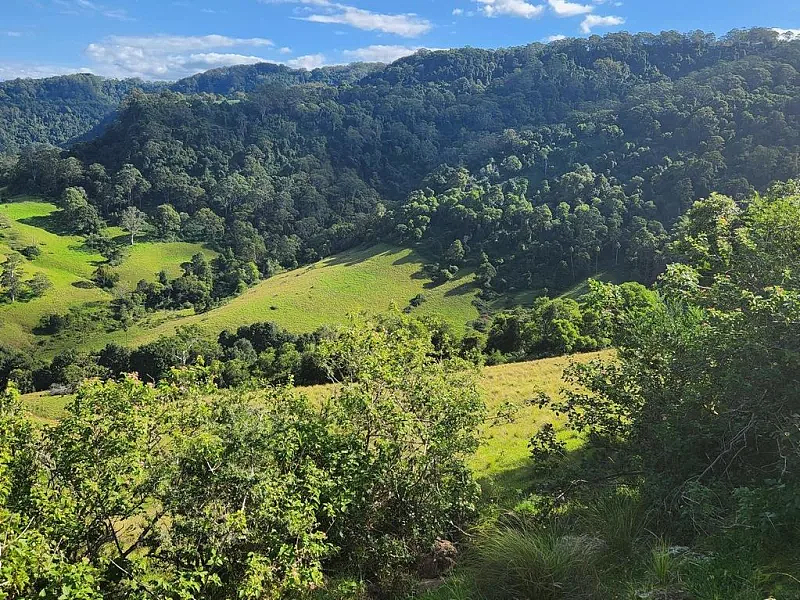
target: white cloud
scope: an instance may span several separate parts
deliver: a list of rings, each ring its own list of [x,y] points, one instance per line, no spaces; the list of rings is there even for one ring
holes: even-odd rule
[[[140,48],[152,53],[181,52],[219,48],[227,48],[240,46],[261,47],[274,47],[274,42],[264,38],[235,38],[214,34],[201,36],[171,36],[167,35],[149,36],[109,36],[100,44],[90,44],[89,49],[93,47],[131,47]]]
[[[464,10],[460,8],[457,8],[452,10],[452,15],[455,16],[461,16],[464,14]]]
[[[53,0],[53,4],[57,6],[62,14],[75,15],[101,15],[105,17],[118,20],[128,21],[135,20],[130,17],[125,9],[111,7],[94,2],[90,0]]]
[[[585,17],[581,23],[580,26],[581,31],[586,34],[591,33],[592,29],[596,27],[610,27],[620,25],[625,23],[625,19],[617,16],[606,16],[592,15],[590,14]]]
[[[318,23],[346,25],[359,29],[369,31],[380,31],[406,37],[416,37],[428,32],[432,27],[431,22],[413,13],[395,14],[378,13],[348,5],[326,0],[260,0],[266,4],[298,4],[307,7],[311,14],[295,17],[300,20]]]
[[[350,61],[375,62],[390,63],[403,57],[411,55],[424,48],[419,46],[413,47],[398,45],[372,45],[354,50],[346,50],[342,53],[344,57]],[[433,50],[439,50],[435,48]]]
[[[539,16],[544,10],[544,6],[531,4],[525,0],[475,0],[481,7],[481,11],[487,16],[491,17],[501,15],[512,16],[526,18],[533,18]]]
[[[348,25],[358,29],[369,31],[378,31],[395,34],[405,37],[416,37],[425,33],[432,29],[429,21],[420,18],[412,14],[400,14],[396,15],[375,13],[358,8],[340,5],[341,11],[330,14],[313,14],[300,19],[304,20],[319,23]]]
[[[557,16],[564,17],[578,16],[578,15],[590,13],[594,10],[594,6],[576,3],[563,0],[547,0],[550,6]]]
[[[772,28],[772,30],[776,32],[781,40],[786,41],[791,41],[796,39],[800,39],[800,29],[792,29]]]
[[[279,49],[279,53],[282,54],[290,54],[292,53],[292,49],[289,47],[284,46]]]
[[[326,65],[326,58],[324,54],[313,54],[302,56],[288,60],[285,64],[293,68],[312,70]]]
[[[22,37],[24,33],[17,31],[4,31],[6,32],[2,32],[5,36],[10,37]]]
[[[219,35],[191,36],[162,36],[111,36],[100,42],[89,44],[85,51],[86,55],[96,66],[96,70],[103,74],[118,77],[140,77],[150,79],[174,79],[212,68],[237,64],[251,64],[268,60],[262,57],[236,52],[215,52],[214,50],[234,48],[271,47],[275,44],[266,38],[235,38]]]
[[[545,38],[545,41],[549,43],[549,42],[553,42],[562,40],[567,39],[567,36],[562,34],[554,34],[556,35],[551,35]]]

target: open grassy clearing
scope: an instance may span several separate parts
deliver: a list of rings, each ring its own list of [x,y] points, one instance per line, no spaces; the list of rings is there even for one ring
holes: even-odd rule
[[[53,204],[31,200],[25,200],[0,205],[0,222],[10,226],[0,230],[0,260],[4,260],[13,249],[38,244],[42,254],[33,261],[24,261],[24,268],[27,278],[38,272],[44,273],[54,285],[43,297],[26,302],[0,304],[0,343],[16,347],[24,347],[31,344],[33,331],[44,314],[67,312],[71,307],[92,302],[109,300],[111,296],[102,290],[91,286],[85,287],[80,284],[90,278],[97,265],[104,260],[102,256],[82,250],[82,237],[60,235],[47,230],[53,224],[53,214],[58,208]]]
[[[27,278],[41,271],[54,285],[43,297],[24,302],[0,304],[0,344],[21,348],[31,347],[35,341],[33,333],[42,316],[54,313],[67,313],[70,308],[86,304],[107,302],[112,298],[110,294],[89,284],[93,271],[105,261],[101,255],[85,250],[82,237],[58,234],[57,208],[54,204],[30,198],[20,198],[12,202],[0,204],[0,263],[10,253],[31,245],[38,245],[42,253],[32,261],[24,260],[24,269]],[[180,274],[180,265],[199,251],[211,256],[213,252],[203,249],[200,245],[182,242],[142,242],[129,249],[125,259],[118,269],[122,287],[133,288],[140,279],[154,280],[158,271],[164,269],[171,277]]]
[[[486,440],[478,450],[472,462],[475,472],[480,476],[492,476],[525,467],[528,463],[528,442],[543,423],[560,421],[549,411],[542,410],[530,403],[541,391],[554,398],[564,386],[562,378],[564,369],[574,362],[587,362],[597,359],[611,359],[615,353],[611,350],[603,351],[486,367],[483,371],[480,383],[490,415],[496,414],[506,403],[511,403],[518,409],[512,423],[503,422],[491,425],[485,431]],[[579,443],[573,432],[562,431],[560,435],[566,442],[569,449]]]
[[[65,414],[65,409],[68,404],[74,397],[73,395],[55,396],[49,394],[49,392],[35,392],[22,395],[21,400],[24,407],[29,416],[36,422],[42,424],[53,424]]]
[[[133,346],[153,341],[161,336],[173,334],[179,326],[196,325],[210,335],[216,335],[223,330],[262,321],[273,321],[288,330],[297,333],[311,331],[321,326],[342,323],[348,314],[364,311],[376,313],[386,311],[393,303],[400,308],[408,306],[410,300],[419,294],[424,294],[426,301],[412,311],[414,315],[436,314],[458,328],[480,316],[473,303],[477,290],[471,272],[465,271],[452,281],[435,287],[420,272],[424,259],[412,250],[383,244],[353,249],[305,267],[283,273],[262,282],[221,306],[204,314],[191,314],[189,310],[170,314],[158,313],[151,318],[151,322],[135,326],[126,331],[112,332],[87,341],[86,348],[98,348],[111,341]]]
[[[206,249],[195,243],[185,242],[138,242],[132,247],[126,248],[126,257],[122,264],[116,269],[120,276],[120,286],[134,288],[140,280],[155,280],[157,275],[162,269],[171,279],[182,275],[181,264],[190,260],[192,256],[201,251],[209,260],[217,255],[212,250]]]

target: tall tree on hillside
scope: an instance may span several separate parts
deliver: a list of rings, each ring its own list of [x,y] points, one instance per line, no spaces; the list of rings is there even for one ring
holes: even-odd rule
[[[175,239],[180,231],[181,227],[181,218],[179,214],[171,204],[163,204],[158,206],[154,220],[154,224],[157,230],[159,238],[165,241],[171,241]]]
[[[3,268],[0,274],[0,284],[6,291],[12,302],[16,301],[23,288],[23,279],[22,260],[19,255],[11,254],[3,264]]]
[[[113,177],[114,197],[115,204],[131,206],[137,204],[141,208],[143,196],[151,189],[151,185],[137,168],[130,164],[125,164],[120,169]]]
[[[120,222],[121,227],[127,230],[130,234],[131,245],[135,244],[135,237],[144,227],[147,221],[146,214],[135,207],[130,206],[121,213]]]

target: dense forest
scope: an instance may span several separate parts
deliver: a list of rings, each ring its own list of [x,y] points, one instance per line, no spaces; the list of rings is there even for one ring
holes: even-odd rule
[[[98,135],[107,124],[124,99],[133,91],[155,92],[162,89],[168,89],[187,94],[207,93],[233,96],[241,92],[252,92],[266,84],[291,85],[317,83],[340,85],[356,81],[382,65],[357,63],[345,66],[317,68],[311,71],[293,69],[280,65],[262,63],[254,65],[234,66],[215,69],[171,83],[148,82],[137,79],[113,80],[85,73],[41,79],[18,79],[0,82],[0,152],[14,153],[34,142],[63,146]]]
[[[607,265],[625,265],[643,282],[651,282],[662,267],[661,248],[670,226],[694,201],[716,191],[741,199],[800,172],[800,42],[781,40],[773,30],[735,31],[719,39],[707,33],[616,34],[499,50],[466,49],[419,53],[382,68],[366,66],[309,77],[309,83],[285,84],[297,76],[281,68],[232,70],[198,76],[178,87],[187,91],[241,89],[235,99],[219,94],[133,91],[102,135],[63,152],[32,146],[5,168],[11,190],[60,197],[68,187],[82,187],[101,218],[115,223],[130,205],[152,216],[167,204],[181,216],[182,234],[230,250],[238,260],[254,263],[263,276],[332,254],[376,236],[425,245],[432,255],[432,271],[445,279],[466,262],[480,268],[489,293],[535,288],[561,289]],[[253,91],[235,73],[259,80],[264,69],[275,76]],[[211,213],[225,222],[208,224]]]
[[[88,74],[78,74],[37,80],[21,79],[0,82],[0,152],[15,152],[34,143],[44,143],[58,146],[67,145],[89,134],[111,116],[125,97],[135,89],[156,91],[161,85],[137,80],[110,80]]]

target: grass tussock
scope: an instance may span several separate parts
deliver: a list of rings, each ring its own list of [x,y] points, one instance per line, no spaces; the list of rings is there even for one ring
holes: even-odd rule
[[[641,539],[647,525],[647,512],[639,496],[633,491],[626,488],[622,488],[611,494],[600,496],[590,503],[585,513],[584,520],[584,526],[606,542],[610,551],[624,558],[632,555]]]
[[[598,567],[607,550],[607,546],[602,540],[586,535],[570,535],[548,528],[532,528],[520,523],[517,527],[507,526],[501,527],[490,533],[477,545],[470,568],[477,592],[487,600],[502,600],[518,598],[537,600],[589,600],[600,597],[600,580]]]

